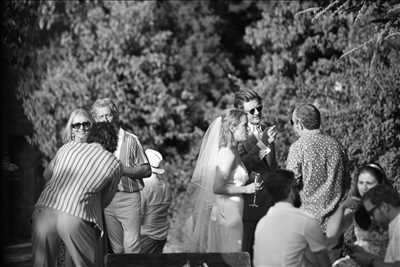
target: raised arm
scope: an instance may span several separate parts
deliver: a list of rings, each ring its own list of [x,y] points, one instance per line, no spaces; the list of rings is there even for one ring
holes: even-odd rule
[[[360,203],[360,199],[355,197],[350,197],[340,204],[338,208],[328,220],[327,225],[327,230],[326,232],[327,238],[334,238],[338,236],[348,229],[352,222],[354,217],[354,212],[356,208]]]
[[[216,175],[213,187],[214,194],[234,195],[239,194],[250,194],[255,192],[255,187],[254,183],[244,186],[238,186],[228,182],[228,178],[230,177],[231,173],[236,166],[237,159],[234,153],[228,148],[221,148],[218,154],[218,157]]]
[[[276,126],[275,125],[273,126],[268,128],[264,130],[262,137],[262,142],[268,146],[269,150],[267,154],[263,157],[263,159],[267,164],[271,170],[275,170],[277,168],[277,164],[275,152],[275,142],[277,134]]]

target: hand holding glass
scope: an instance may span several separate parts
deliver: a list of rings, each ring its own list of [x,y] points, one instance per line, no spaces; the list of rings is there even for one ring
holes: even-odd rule
[[[256,201],[257,191],[260,190],[261,190],[262,180],[259,173],[255,173],[254,176],[255,191],[253,195],[253,199],[251,204],[248,205],[251,207],[258,207],[257,203],[256,205]]]

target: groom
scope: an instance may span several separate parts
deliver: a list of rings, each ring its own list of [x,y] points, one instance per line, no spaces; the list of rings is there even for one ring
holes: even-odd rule
[[[235,96],[234,104],[236,108],[242,109],[246,112],[248,120],[248,130],[249,136],[247,140],[239,144],[238,148],[241,159],[249,172],[249,179],[248,183],[254,182],[254,173],[263,173],[265,177],[268,177],[268,173],[276,169],[277,165],[275,155],[274,142],[277,133],[274,126],[267,129],[262,122],[262,109],[261,98],[258,93],[253,90],[249,89],[239,91]],[[251,258],[253,254],[254,234],[256,226],[259,220],[265,215],[272,203],[271,197],[264,192],[259,192],[256,199],[258,207],[253,207],[249,206],[252,202],[253,198],[252,194],[244,194],[243,225],[242,251],[250,252]]]

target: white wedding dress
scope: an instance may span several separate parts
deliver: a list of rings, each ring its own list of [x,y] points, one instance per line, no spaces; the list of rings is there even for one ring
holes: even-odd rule
[[[199,154],[188,191],[191,206],[190,215],[185,224],[185,248],[187,252],[236,252],[241,251],[241,243],[243,228],[242,222],[243,198],[240,194],[236,195],[221,195],[213,193],[213,187],[216,175],[221,127],[221,117],[219,117],[212,122],[203,138]],[[232,173],[227,178],[227,183],[231,183],[240,186],[244,185],[248,179],[248,172],[237,156]]]
[[[212,209],[209,228],[208,247],[208,252],[241,252],[241,247],[243,228],[242,218],[243,208],[243,197],[240,195],[231,196],[227,195],[216,195],[216,201]],[[240,162],[233,171],[227,182],[239,186],[244,186],[248,178],[248,172]]]

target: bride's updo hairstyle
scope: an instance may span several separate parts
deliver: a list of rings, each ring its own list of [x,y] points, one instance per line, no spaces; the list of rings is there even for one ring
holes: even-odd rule
[[[219,147],[227,147],[232,146],[232,145],[234,141],[233,132],[230,130],[240,124],[240,118],[241,120],[242,116],[246,116],[245,112],[239,109],[227,109],[222,116],[222,123],[221,127],[220,138]]]

